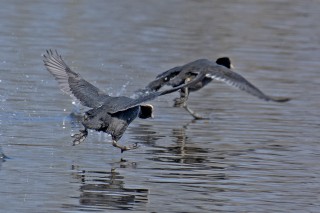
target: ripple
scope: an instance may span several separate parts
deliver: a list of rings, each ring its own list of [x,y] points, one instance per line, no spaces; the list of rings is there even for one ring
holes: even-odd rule
[[[1,5],[0,68],[0,148],[0,207],[5,212],[77,212],[81,211],[114,212],[124,211],[149,212],[317,212],[319,208],[318,200],[320,169],[319,126],[319,48],[318,5],[316,1],[303,2],[283,0],[262,1],[184,1],[180,0],[143,2],[129,1],[58,1],[54,3],[30,1],[23,3],[13,0]],[[111,145],[109,135],[92,131],[86,142],[72,147],[70,135],[81,127],[76,115],[86,110],[72,104],[71,100],[59,91],[57,84],[43,66],[41,56],[47,48],[58,49],[71,67],[89,81],[112,95],[132,95],[134,91],[142,88],[158,74],[166,70],[200,58],[214,59],[220,56],[230,56],[236,70],[269,95],[292,97],[292,101],[283,104],[264,102],[216,81],[205,88],[190,95],[188,106],[211,119],[206,121],[194,120],[182,109],[172,107],[173,99],[179,94],[170,94],[154,100],[155,118],[146,120],[134,120],[119,143],[124,144],[139,143],[139,149],[122,154]]]

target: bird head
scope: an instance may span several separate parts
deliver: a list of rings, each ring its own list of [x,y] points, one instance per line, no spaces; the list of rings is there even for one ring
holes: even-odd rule
[[[231,62],[230,58],[228,57],[220,57],[222,58],[218,58],[216,61],[217,64],[220,65],[221,65],[230,69],[233,69],[234,67]]]
[[[153,118],[153,106],[149,104],[144,104],[146,105],[140,105],[140,111],[138,117],[142,119]]]

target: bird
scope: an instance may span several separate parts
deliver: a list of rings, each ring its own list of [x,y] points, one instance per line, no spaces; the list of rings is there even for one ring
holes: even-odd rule
[[[84,79],[77,73],[71,70],[71,69],[64,61],[61,55],[58,54],[57,50],[54,51],[50,49],[42,56],[44,57],[43,61],[46,68],[55,78],[58,82],[60,88],[64,93],[69,95],[73,98],[78,100],[82,105],[91,108],[83,114],[81,122],[84,127],[79,133],[72,136],[74,138],[73,145],[79,144],[85,140],[88,134],[88,129],[91,129],[104,132],[110,134],[112,138],[112,145],[120,149],[121,153],[125,151],[138,148],[137,144],[133,144],[128,146],[120,145],[118,142],[123,135],[129,125],[134,119],[138,117],[142,119],[153,118],[153,106],[149,104],[143,104],[143,103],[154,99],[160,96],[171,93],[183,88],[185,86],[192,86],[192,84],[202,80],[206,76],[200,75],[191,82],[190,82],[163,91],[154,91],[138,97],[136,98],[131,98],[124,96],[120,96],[116,97],[110,96]]]
[[[151,82],[147,85],[143,91],[157,91],[164,86],[169,86],[176,87],[189,81],[193,79],[200,74],[204,74],[205,76],[202,80],[190,86],[184,87],[180,90],[180,97],[175,99],[174,107],[182,107],[194,117],[194,119],[207,119],[194,111],[188,107],[187,102],[190,92],[193,92],[199,90],[210,83],[213,80],[221,81],[229,85],[237,88],[266,101],[282,102],[286,102],[290,100],[290,98],[282,97],[273,97],[265,94],[259,89],[239,74],[233,71],[234,68],[229,57],[220,57],[215,62],[207,59],[199,59],[191,62],[184,65],[175,67],[164,72],[155,77],[157,78]]]

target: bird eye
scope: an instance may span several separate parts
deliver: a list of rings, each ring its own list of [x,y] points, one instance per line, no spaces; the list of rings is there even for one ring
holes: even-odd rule
[[[168,81],[168,77],[166,77],[165,76],[164,81]]]

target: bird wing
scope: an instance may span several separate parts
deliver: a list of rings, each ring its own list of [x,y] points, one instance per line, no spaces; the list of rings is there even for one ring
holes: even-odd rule
[[[144,91],[157,91],[164,86],[167,85],[175,87],[180,85],[184,83],[186,78],[189,77],[186,75],[190,74],[194,65],[197,67],[198,64],[201,63],[208,61],[207,59],[200,59],[186,64],[182,66],[178,66],[170,69],[158,75],[155,80],[151,82],[147,85],[145,90],[141,90]]]
[[[106,94],[90,83],[85,80],[77,73],[71,70],[58,53],[57,51],[53,52],[52,50],[47,50],[47,54],[44,57],[44,63],[47,69],[55,78],[58,82],[61,90],[72,97],[78,99],[82,105],[92,108],[96,108],[100,106],[108,99],[112,99],[114,97],[111,97]]]
[[[202,80],[205,76],[205,74],[203,73],[199,73],[194,79],[187,83],[162,91],[157,91],[149,92],[145,94],[134,99],[132,98],[124,97],[114,98],[114,102],[110,103],[105,102],[103,106],[109,113],[114,113],[128,109],[141,104],[145,102],[150,101],[160,96],[168,94],[174,92],[183,88],[186,87],[192,86],[192,85],[197,83]]]
[[[161,78],[163,78],[177,75],[181,70],[181,66],[177,66],[177,67],[172,68],[162,73],[157,76],[156,75],[156,79]]]
[[[174,92],[186,86],[190,86],[194,83],[196,83],[205,77],[205,74],[200,74],[193,80],[186,84],[181,85],[167,90],[154,92],[149,92],[135,99],[123,96],[117,97],[112,97],[103,92],[93,85],[85,80],[77,73],[76,73],[69,68],[58,53],[51,50],[47,50],[47,54],[44,57],[44,63],[47,69],[55,78],[58,82],[60,87],[63,92],[77,99],[85,106],[93,108],[103,107],[103,109],[110,113],[114,113],[128,109],[138,105],[144,102],[152,100],[160,96]]]
[[[144,91],[157,91],[163,87],[163,86],[168,85],[168,82],[174,77],[180,73],[181,69],[181,67],[175,67],[173,68],[168,70],[158,75],[155,80],[154,80],[147,85],[145,90],[141,90]]]
[[[285,102],[291,99],[288,98],[272,97],[265,94],[242,76],[227,68],[223,66],[215,64],[212,63],[206,67],[206,77],[209,77],[215,80],[221,81],[231,86],[235,87],[248,93],[259,98],[267,101],[284,102]]]

